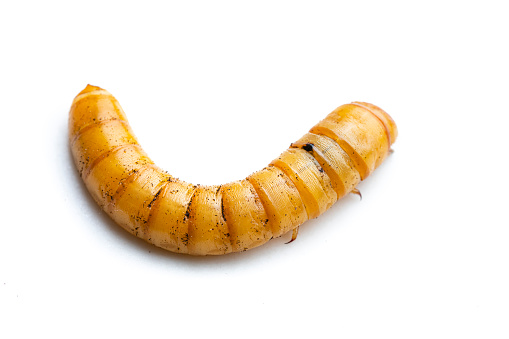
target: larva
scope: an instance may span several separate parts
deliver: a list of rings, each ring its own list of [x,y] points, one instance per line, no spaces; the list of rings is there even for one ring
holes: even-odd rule
[[[397,128],[391,117],[378,107],[367,103],[356,102],[338,107],[267,166],[244,179],[221,185],[209,186],[193,185],[174,177],[157,167],[140,146],[118,101],[108,91],[89,84],[73,101],[69,116],[69,133],[70,145],[76,166],[88,190],[97,203],[120,225],[131,233],[155,245],[170,251],[195,255],[217,255],[247,250],[293,230],[292,241],[300,225],[309,219],[318,217],[345,195],[356,191],[355,186],[367,177],[384,160],[397,136]]]

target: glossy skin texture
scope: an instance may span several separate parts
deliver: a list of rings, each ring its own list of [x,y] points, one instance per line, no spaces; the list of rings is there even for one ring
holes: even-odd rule
[[[88,85],[73,101],[69,118],[69,136],[72,153],[78,170],[88,190],[98,204],[120,225],[131,233],[155,245],[174,252],[196,255],[218,255],[250,249],[295,229],[307,220],[318,216],[332,206],[336,201],[350,192],[384,160],[397,136],[397,128],[390,116],[374,105],[357,102],[341,106],[327,116],[265,168],[252,174],[245,179],[218,186],[193,185],[180,180],[157,167],[139,145],[117,100],[108,92],[98,87]]]

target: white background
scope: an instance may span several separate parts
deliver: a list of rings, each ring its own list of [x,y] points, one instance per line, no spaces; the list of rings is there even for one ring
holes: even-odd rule
[[[509,121],[509,23],[505,1],[479,1],[181,1],[16,1],[4,1],[0,6],[0,140],[1,144],[0,333],[1,338],[205,337],[210,338],[332,337],[351,338],[509,338],[509,231],[508,226],[507,125]],[[107,89],[119,99],[141,144],[157,164],[179,178],[199,184],[219,184],[243,178],[266,165],[338,105],[357,100],[371,102],[386,110],[396,121],[400,133],[391,157],[359,187],[364,200],[353,195],[345,198],[320,217],[303,225],[296,242],[285,246],[290,234],[248,252],[220,257],[190,257],[169,253],[138,240],[113,223],[92,201],[74,168],[67,140],[67,115],[73,97],[89,83]]]

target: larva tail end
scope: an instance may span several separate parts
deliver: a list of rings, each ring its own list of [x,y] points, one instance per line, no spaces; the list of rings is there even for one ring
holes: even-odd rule
[[[111,96],[111,93],[101,88],[102,87],[94,86],[89,84],[74,98],[73,103],[73,105],[79,101],[88,97],[92,95],[102,95]]]
[[[79,95],[87,93],[98,90],[103,90],[103,89],[97,86],[92,85],[88,84],[87,85],[78,95],[79,97]]]

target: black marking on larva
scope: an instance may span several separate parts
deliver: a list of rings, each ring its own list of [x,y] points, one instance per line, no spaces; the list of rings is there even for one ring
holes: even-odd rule
[[[164,187],[163,185],[157,192],[154,196],[154,197],[148,205],[149,210],[160,194]]]
[[[224,226],[227,230],[228,231],[224,232],[225,237],[227,237],[230,244],[233,249],[234,247],[233,240],[231,237],[230,231],[229,230],[229,226],[225,216],[224,206],[224,202],[222,194],[220,196],[219,194],[222,187],[220,184],[216,191],[215,196],[215,200],[220,199],[221,201],[220,205],[221,213],[222,218],[224,222]],[[225,251],[227,251],[227,247],[226,246]]]
[[[193,194],[190,199],[187,206],[184,218],[184,222],[185,221],[190,217],[190,207],[194,197],[196,193],[196,188],[197,186],[195,184]]]
[[[221,214],[224,221],[226,222],[225,212],[224,207],[224,200],[222,196],[221,197]],[[216,193],[216,197],[217,195],[218,194],[221,187],[222,186],[220,186]]]
[[[313,143],[307,143],[304,145],[300,147],[307,152],[313,157],[315,165],[316,165],[319,171],[319,172],[324,173],[324,169],[322,167],[319,163],[314,153],[318,151]]]
[[[303,149],[308,152],[312,152],[314,147],[314,144],[310,143],[306,143],[306,144],[302,146],[302,150]]]

